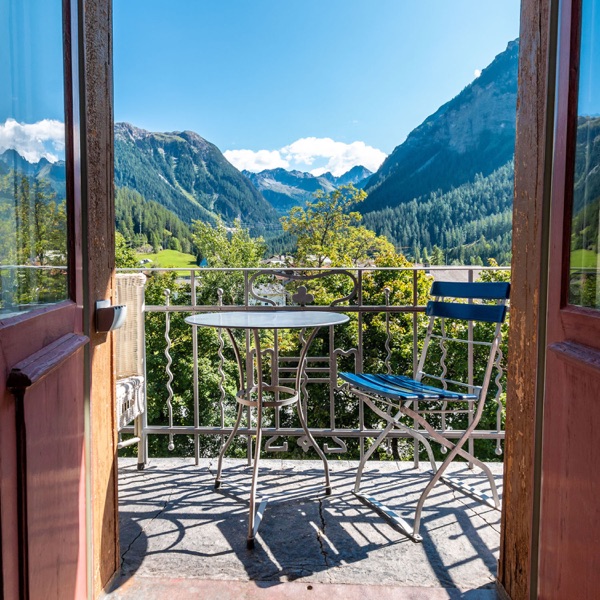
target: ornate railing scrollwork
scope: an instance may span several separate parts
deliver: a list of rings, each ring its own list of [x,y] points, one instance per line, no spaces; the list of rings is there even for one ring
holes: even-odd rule
[[[172,402],[174,397],[174,393],[172,388],[173,374],[171,370],[172,360],[170,353],[172,343],[170,337],[170,313],[167,309],[165,316],[166,321],[165,328],[165,336],[166,345],[164,353],[167,360],[165,371],[168,377],[166,385],[168,394],[166,402],[168,410],[168,417],[169,427],[173,428],[173,409]],[[169,436],[168,451],[174,451],[174,436],[170,432]],[[169,289],[165,289],[165,306],[168,308],[170,304],[170,295],[171,293]]]

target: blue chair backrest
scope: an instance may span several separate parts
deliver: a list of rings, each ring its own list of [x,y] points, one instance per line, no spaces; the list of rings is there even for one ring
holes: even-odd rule
[[[482,300],[497,300],[500,304],[468,304],[436,300],[427,302],[426,312],[428,316],[495,323],[500,323],[504,321],[506,314],[506,301],[509,297],[510,289],[510,284],[506,282],[484,282],[468,283],[435,281],[431,289],[431,296],[439,298],[452,298]]]

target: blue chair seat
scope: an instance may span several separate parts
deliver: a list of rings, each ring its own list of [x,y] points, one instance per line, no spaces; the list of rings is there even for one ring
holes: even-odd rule
[[[339,373],[340,378],[349,383],[354,387],[362,391],[393,399],[398,399],[402,401],[466,401],[479,399],[477,394],[453,392],[427,385],[405,376],[379,374],[356,374],[348,372]]]

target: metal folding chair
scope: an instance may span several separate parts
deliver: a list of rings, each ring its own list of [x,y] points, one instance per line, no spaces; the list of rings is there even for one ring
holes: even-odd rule
[[[510,284],[503,282],[460,283],[452,282],[434,282],[430,293],[434,300],[427,302],[426,313],[430,318],[415,378],[390,374],[340,373],[340,377],[349,384],[349,390],[387,424],[360,461],[354,491],[356,495],[399,527],[401,531],[414,541],[422,541],[419,532],[421,516],[424,503],[434,486],[440,481],[496,509],[500,509],[500,502],[491,469],[464,447],[481,419],[492,372],[498,355],[502,326],[506,313]],[[430,479],[418,500],[412,525],[373,497],[360,493],[361,478],[365,464],[394,428],[402,430],[425,446],[432,471]],[[482,469],[489,483],[491,496],[477,492],[445,474],[446,469],[457,455]],[[447,359],[453,357],[465,362],[465,351],[482,355],[478,357],[485,366],[479,385],[458,379],[451,369]],[[463,414],[467,425],[456,441],[450,441],[441,426]],[[438,467],[429,440],[439,443],[447,453],[442,463]]]

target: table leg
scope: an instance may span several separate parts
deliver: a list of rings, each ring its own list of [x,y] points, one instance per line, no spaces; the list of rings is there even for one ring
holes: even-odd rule
[[[306,436],[317,453],[323,462],[325,478],[325,491],[327,495],[331,494],[332,490],[327,458],[322,450],[317,444],[309,430],[302,406],[302,392],[301,387],[304,376],[307,356],[308,351],[319,329],[317,326],[312,332],[302,349],[299,359],[298,368],[295,387],[298,395],[297,404],[297,410],[299,419]]]
[[[255,445],[255,451],[249,505],[249,515],[247,545],[248,548],[253,548],[256,533],[264,508],[263,506],[255,527],[256,509],[256,492],[258,475],[262,433],[263,387],[262,358],[260,342],[258,329],[253,329],[256,355],[257,383],[257,429]]]

